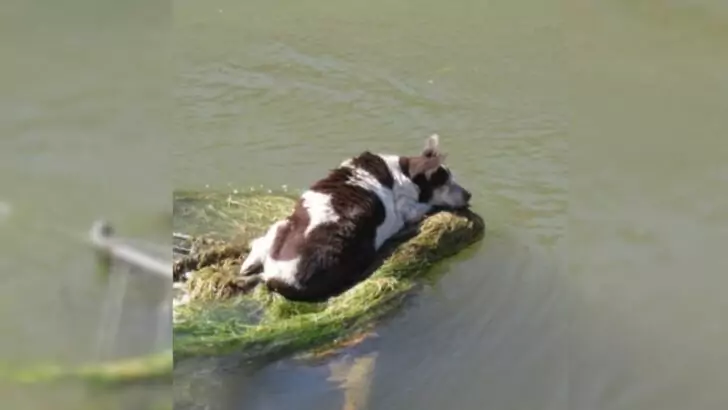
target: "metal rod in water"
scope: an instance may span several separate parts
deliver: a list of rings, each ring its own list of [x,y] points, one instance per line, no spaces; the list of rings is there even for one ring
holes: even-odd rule
[[[99,359],[102,359],[113,349],[120,326],[124,300],[127,289],[128,279],[127,275],[124,274],[120,275],[112,275],[108,284],[107,290],[107,294],[111,294],[109,298],[105,298],[97,340],[97,355]]]
[[[173,298],[172,288],[169,288],[165,293],[164,297],[157,306],[156,319],[157,320],[156,327],[155,348],[161,349],[165,347],[169,340],[168,337],[172,332],[171,325],[172,327],[172,296]]]
[[[112,238],[113,234],[113,229],[107,221],[99,220],[94,223],[90,231],[89,236],[92,244],[96,249],[113,257],[140,268],[151,273],[167,278],[172,279],[172,266],[168,263],[150,256],[128,245],[116,241]]]

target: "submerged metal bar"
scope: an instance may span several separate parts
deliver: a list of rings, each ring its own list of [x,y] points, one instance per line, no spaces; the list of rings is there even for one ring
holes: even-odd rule
[[[102,220],[98,220],[93,225],[89,233],[89,238],[92,244],[97,250],[115,258],[154,274],[171,280],[173,276],[171,263],[165,262],[150,256],[126,244],[120,242],[113,239],[113,229],[109,223]]]
[[[102,361],[114,347],[117,336],[120,326],[125,295],[127,290],[128,278],[126,274],[111,276],[107,286],[107,297],[105,297],[102,311],[97,339],[97,358]]]
[[[189,255],[192,251],[193,244],[192,246],[193,237],[185,234],[174,232],[173,235],[173,239],[177,241],[188,243],[189,247],[184,246],[180,244],[173,244],[173,254]]]
[[[193,239],[194,238],[190,235],[174,232],[173,234],[173,238],[176,239],[188,241],[192,241]]]

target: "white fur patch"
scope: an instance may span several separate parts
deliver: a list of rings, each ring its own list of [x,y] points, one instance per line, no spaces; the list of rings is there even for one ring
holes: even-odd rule
[[[282,220],[276,222],[270,226],[265,235],[255,239],[251,243],[251,249],[248,255],[241,265],[240,272],[242,273],[253,265],[261,263],[264,264],[269,255],[272,246],[278,232],[279,228],[287,224],[287,220]]]
[[[281,220],[273,224],[268,230],[265,235],[258,238],[251,242],[251,251],[241,267],[241,273],[248,267],[256,263],[263,263],[263,269],[261,275],[261,279],[266,280],[273,278],[278,279],[292,286],[297,286],[296,275],[298,262],[300,258],[296,258],[292,260],[280,261],[275,259],[270,256],[271,249],[280,228],[287,224],[288,220]]]
[[[261,275],[261,278],[266,281],[273,278],[280,280],[292,286],[299,286],[296,277],[300,257],[291,260],[281,261],[269,257],[266,261],[264,268],[264,270]]]
[[[395,204],[393,192],[388,188],[384,186],[370,173],[362,168],[352,167],[353,175],[347,183],[366,189],[368,191],[375,193],[384,207],[385,211],[385,219],[377,228],[374,246],[376,250],[390,237],[401,228],[402,224],[395,209]]]
[[[375,249],[379,249],[386,240],[402,229],[406,222],[415,220],[430,209],[426,206],[418,206],[417,199],[419,194],[415,186],[402,172],[399,165],[399,156],[378,154],[385,161],[394,180],[393,190],[384,186],[370,173],[363,169],[354,167],[351,161],[344,161],[341,165],[353,169],[353,175],[348,183],[365,189],[376,194],[385,209],[385,218],[383,222],[377,229],[375,240]]]
[[[399,164],[400,156],[392,155],[380,155],[384,160],[388,167],[394,179],[394,189],[396,192],[398,198],[408,199],[416,202],[419,196],[419,191],[417,187],[402,171]]]
[[[327,223],[336,223],[340,218],[331,205],[331,197],[330,195],[312,191],[306,191],[302,196],[303,201],[302,203],[303,207],[307,209],[310,221],[304,233],[306,237],[313,229],[322,224]]]
[[[380,155],[386,162],[394,179],[395,208],[405,223],[410,222],[418,221],[431,209],[430,205],[418,202],[419,189],[402,171],[399,164],[400,157],[395,155]]]

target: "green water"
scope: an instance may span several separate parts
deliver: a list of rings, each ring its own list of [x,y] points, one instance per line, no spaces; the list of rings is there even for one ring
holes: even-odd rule
[[[458,179],[474,193],[474,206],[490,225],[484,243],[443,267],[447,274],[377,332],[379,337],[340,357],[312,365],[283,362],[254,370],[232,362],[185,362],[176,369],[182,385],[192,383],[177,404],[180,409],[445,409],[724,409],[728,403],[728,341],[725,244],[728,237],[728,143],[723,139],[728,121],[728,4],[718,0],[506,1],[232,1],[77,1],[70,3],[17,1],[4,2],[0,27],[0,245],[0,264],[6,280],[0,288],[0,356],[11,361],[46,357],[75,363],[91,355],[103,287],[91,281],[94,261],[86,248],[57,232],[82,232],[101,214],[117,223],[125,235],[168,243],[169,227],[161,221],[170,210],[171,189],[232,188],[254,185],[303,187],[348,156],[363,150],[416,154],[427,135],[437,131]],[[82,403],[84,396],[75,390],[29,394],[1,389],[11,408],[37,408],[40,403]],[[168,394],[166,386],[120,393],[134,409],[135,401]],[[144,338],[128,335],[128,350],[143,350]]]
[[[564,29],[567,40],[574,136],[570,140],[571,157],[568,238],[568,280],[571,293],[580,297],[569,313],[572,330],[568,339],[570,393],[572,408],[719,409],[728,405],[728,348],[728,327],[725,315],[728,310],[725,246],[728,235],[728,143],[725,139],[728,119],[728,3],[703,1],[620,1],[586,7],[572,2]]]
[[[170,247],[169,206],[168,120],[160,119],[170,106],[168,87],[160,86],[170,75],[158,55],[159,35],[170,26],[152,25],[149,7],[114,6],[114,2],[71,1],[61,5],[51,1],[5,1],[0,12],[0,210],[0,363],[24,366],[47,362],[72,365],[104,358],[142,354],[171,346],[169,331],[157,338],[156,305],[170,284],[146,280],[130,280],[120,324],[121,331],[107,343],[99,336],[115,315],[102,319],[103,306],[112,298],[97,271],[95,255],[83,240],[94,219],[103,217],[112,222],[120,235],[152,243],[143,245],[148,248]],[[149,404],[169,399],[169,386],[134,387],[90,395],[80,386],[57,388],[0,385],[3,407],[17,409],[54,408],[60,409],[113,408],[123,405],[144,409]],[[127,268],[117,266],[112,272],[123,273]]]
[[[194,400],[178,401],[179,408],[263,409],[270,408],[563,409],[567,408],[718,409],[728,403],[726,335],[725,260],[719,253],[726,240],[726,119],[728,99],[728,10],[720,2],[656,1],[567,2],[505,1],[240,2],[225,0],[202,2],[179,0],[175,5],[178,83],[176,88],[181,130],[173,149],[175,187],[305,186],[347,156],[364,149],[415,154],[428,133],[439,132],[451,166],[475,196],[474,206],[490,223],[491,232],[475,253],[449,264],[445,278],[424,292],[408,309],[378,331],[380,337],[341,357],[315,366],[280,363],[256,371],[190,363],[177,373],[199,373]]]

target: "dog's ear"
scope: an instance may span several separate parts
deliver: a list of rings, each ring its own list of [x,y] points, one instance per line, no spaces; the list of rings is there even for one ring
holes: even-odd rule
[[[434,171],[438,168],[443,164],[444,156],[439,154],[434,156],[426,156],[412,157],[409,162],[409,171],[411,176],[416,176],[421,174],[428,175]]]
[[[439,147],[439,138],[438,134],[433,134],[429,137],[428,137],[425,143],[425,146],[422,152],[422,156],[427,158],[436,157],[440,156],[441,154]]]

